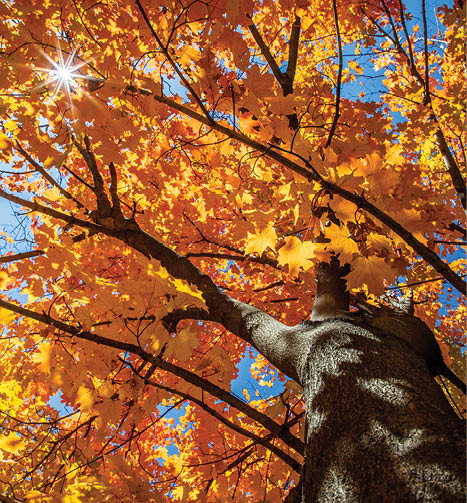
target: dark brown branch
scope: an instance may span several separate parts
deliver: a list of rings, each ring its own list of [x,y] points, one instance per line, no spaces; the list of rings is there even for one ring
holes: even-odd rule
[[[452,182],[463,208],[466,209],[466,187],[464,179],[457,163],[448,146],[444,135],[440,126],[439,121],[434,112],[431,101],[431,95],[429,89],[427,33],[426,26],[426,15],[424,7],[425,4],[423,0],[424,23],[425,61],[425,78],[422,77],[415,65],[414,55],[411,52],[411,43],[406,32],[405,23],[403,19],[403,11],[400,6],[404,31],[408,40],[409,56],[404,50],[398,38],[397,33],[392,17],[388,8],[383,0],[383,4],[391,24],[394,34],[394,38],[384,31],[379,25],[371,16],[367,16],[375,27],[382,33],[391,40],[399,53],[406,59],[409,64],[409,71],[423,89],[424,91],[424,105],[431,106],[430,120],[436,124],[436,130],[435,135],[436,143],[451,177]]]
[[[336,87],[336,101],[334,118],[325,147],[326,148],[330,146],[331,142],[337,126],[338,120],[340,116],[340,97],[341,93],[342,71],[343,66],[342,45],[341,36],[339,26],[338,16],[337,9],[336,0],[332,0],[334,20],[338,45],[338,73]]]
[[[287,69],[286,74],[292,87],[295,76],[298,56],[298,50],[300,34],[301,24],[301,20],[297,15],[292,26],[289,44],[289,51]]]
[[[461,225],[454,223],[450,223],[448,227],[448,229],[452,231],[456,231],[460,233],[465,237],[467,232],[466,231]]]
[[[409,56],[410,65],[415,68],[415,62],[413,53],[412,44],[410,39],[405,21],[404,7],[402,1],[403,0],[398,0],[401,20],[401,22],[407,42],[408,46]]]
[[[93,190],[96,196],[98,211],[100,216],[111,216],[111,207],[104,188],[104,182],[98,168],[96,159],[91,149],[89,138],[86,136],[84,137],[85,147],[84,147],[75,140],[75,144],[86,163],[92,175],[94,185]]]
[[[322,188],[337,195],[363,209],[386,225],[397,234],[460,292],[465,296],[465,282],[435,253],[417,239],[391,217],[363,197],[324,179],[308,161],[302,159],[307,168],[300,165],[276,151],[272,147],[258,142],[243,134],[217,123],[210,123],[208,119],[184,105],[162,96],[153,95],[154,99],[204,124],[221,133],[261,152],[267,157],[277,161],[309,181],[313,180],[318,182]],[[229,329],[238,335],[238,330],[227,321],[230,315],[237,316],[233,314],[231,309],[224,313],[227,297],[222,295],[209,276],[201,273],[187,258],[181,256],[140,229],[133,221],[117,229],[84,221],[7,193],[0,189],[0,196],[23,205],[35,211],[40,211],[73,224],[82,226],[117,238],[147,256],[151,256],[161,261],[171,274],[175,277],[184,279],[196,285],[203,292],[210,310],[218,316],[217,320]],[[238,328],[238,320],[234,323]]]
[[[430,96],[429,83],[429,65],[428,42],[427,26],[426,13],[426,9],[425,0],[422,0],[422,15],[424,30],[424,36],[423,34],[424,42],[424,59],[425,67],[424,90],[424,100],[423,102],[426,106],[431,100]]]
[[[214,122],[205,106],[191,85],[180,70],[154,29],[142,5],[139,0],[135,0],[137,6],[146,24],[151,32],[159,47],[180,79],[183,84],[189,92],[202,111],[205,116],[209,121],[210,123]]]
[[[27,200],[6,192],[2,189],[0,189],[0,197],[21,205],[33,211],[36,211],[50,216],[66,222],[73,225],[77,225],[94,231],[99,233],[103,228],[101,225],[74,217],[73,215],[66,214],[48,207],[36,202],[29,201]]]
[[[112,212],[122,219],[123,219],[123,216],[117,190],[118,190],[118,183],[117,174],[114,163],[110,161],[109,165],[109,169],[111,177],[111,183],[109,189],[111,197],[112,203]]]
[[[389,287],[385,287],[385,291],[391,290],[395,290],[407,288],[410,288],[417,285],[433,282],[440,281],[445,281],[447,280],[443,277],[435,277],[437,278],[433,278],[416,282],[410,283],[406,285],[400,285]],[[460,276],[465,278],[466,274],[465,274],[464,274]]]
[[[289,53],[286,73],[282,72],[276,62],[267,45],[264,41],[254,23],[252,22],[248,27],[262,54],[266,60],[272,72],[282,89],[284,97],[293,93],[293,83],[295,76],[298,54],[298,49],[301,24],[301,19],[297,16],[292,26],[289,44]]]
[[[240,262],[251,262],[263,264],[268,265],[277,269],[280,268],[277,261],[264,256],[258,257],[251,255],[235,255],[212,252],[188,252],[185,256],[188,258],[214,258],[237,261]]]
[[[23,259],[36,257],[44,254],[45,252],[42,250],[34,250],[32,251],[26,252],[9,255],[0,256],[0,263],[7,263]]]
[[[270,68],[283,90],[285,96],[285,90],[288,84],[288,80],[285,74],[282,73],[270,51],[269,48],[264,41],[254,23],[252,22],[248,27],[262,54],[266,60]]]
[[[333,183],[325,180],[313,167],[310,163],[306,162],[308,169],[275,151],[269,146],[258,142],[239,132],[217,123],[211,124],[201,115],[185,106],[163,96],[153,95],[154,99],[200,122],[210,126],[215,130],[263,153],[267,157],[274,160],[310,181],[315,180],[325,189],[332,193],[340,195],[344,199],[363,209],[384,224],[398,235],[429,264],[460,292],[465,296],[465,282],[435,253],[417,239],[396,221],[363,197],[340,187]]]
[[[451,177],[453,185],[464,209],[466,209],[466,183],[446,141],[441,129],[438,129],[435,133],[436,142],[441,153],[445,164]]]

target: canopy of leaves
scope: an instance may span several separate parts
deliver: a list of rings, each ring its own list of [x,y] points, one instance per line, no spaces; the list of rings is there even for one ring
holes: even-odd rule
[[[357,1],[161,0],[121,2],[114,0],[15,0],[0,2],[0,96],[1,198],[14,204],[18,225],[4,226],[1,236],[0,323],[4,326],[0,346],[0,493],[31,502],[74,501],[281,501],[297,481],[303,446],[303,405],[299,386],[255,353],[250,377],[243,377],[243,396],[231,390],[240,362],[251,346],[224,327],[210,296],[217,290],[257,307],[290,326],[310,317],[317,264],[334,256],[351,267],[347,287],[373,301],[396,282],[413,285],[418,314],[435,330],[448,364],[460,372],[465,306],[457,297],[464,288],[465,265],[458,247],[464,243],[464,74],[465,8],[441,6],[435,16],[424,9],[412,13],[400,0]],[[59,395],[63,404],[53,407],[49,399]]]

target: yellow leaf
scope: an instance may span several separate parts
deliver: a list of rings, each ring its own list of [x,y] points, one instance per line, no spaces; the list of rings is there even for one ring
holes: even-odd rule
[[[168,356],[173,356],[182,361],[186,360],[191,356],[193,348],[198,344],[198,340],[197,331],[190,327],[186,327],[179,331],[178,331],[176,336],[170,339],[170,340],[167,344],[165,354]]]
[[[84,385],[81,385],[78,390],[77,395],[76,401],[80,403],[80,407],[81,411],[85,411],[91,409],[94,404],[94,395],[93,390]]]
[[[178,292],[187,294],[193,297],[200,299],[204,305],[204,300],[201,292],[196,286],[192,285],[185,281],[180,279],[174,278],[172,282]]]
[[[39,368],[42,372],[46,373],[50,373],[50,365],[53,347],[47,343],[41,343],[38,347],[38,351],[36,351],[32,357],[32,359],[34,362],[39,364]]]
[[[360,287],[365,284],[369,293],[379,296],[384,293],[384,280],[390,283],[394,280],[397,274],[385,261],[383,258],[375,257],[368,257],[358,256],[352,263],[352,271],[344,277],[347,281],[347,286],[349,290],[353,288]]]
[[[4,326],[6,326],[12,322],[15,318],[16,314],[13,312],[3,308],[0,308],[0,324]]]
[[[25,447],[25,442],[15,432],[11,432],[5,436],[0,436],[0,449],[8,452],[12,454],[16,454]]]
[[[56,187],[54,187],[45,191],[44,190],[43,196],[47,199],[51,201],[56,201],[62,197],[60,190]]]
[[[335,252],[340,254],[339,260],[343,263],[346,262],[350,262],[354,253],[360,253],[356,242],[352,238],[348,229],[346,226],[340,226],[332,225],[326,229],[326,236],[331,240],[329,247]]]
[[[5,150],[9,149],[11,145],[11,141],[5,134],[1,133],[0,134],[0,150]]]
[[[335,213],[336,217],[345,222],[348,221],[355,221],[356,213],[358,209],[354,204],[343,199],[335,195],[333,199],[329,201],[329,205]]]
[[[300,267],[301,267],[305,270],[309,269],[313,264],[313,260],[309,260],[314,257],[315,253],[316,244],[311,242],[312,241],[303,242],[295,236],[290,236],[286,239],[286,243],[278,252],[278,261],[280,265],[284,265],[288,264],[290,274],[297,278]]]
[[[376,251],[380,251],[383,249],[390,250],[392,245],[392,243],[390,239],[385,236],[371,232],[368,236],[367,239],[367,244],[371,245]]]
[[[245,253],[248,254],[256,252],[261,255],[264,251],[268,247],[274,250],[277,239],[277,235],[273,225],[269,225],[260,232],[255,234],[248,232],[247,239],[247,245],[245,248]]]
[[[0,271],[0,290],[5,290],[9,281],[9,277],[6,271]]]

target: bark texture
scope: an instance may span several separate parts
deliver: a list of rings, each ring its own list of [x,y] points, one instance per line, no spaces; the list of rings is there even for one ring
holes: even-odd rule
[[[431,374],[422,356],[402,340],[363,321],[353,321],[346,319],[331,319],[321,323],[303,322],[302,338],[309,341],[296,370],[304,390],[306,406],[306,450],[302,486],[302,503],[358,503],[465,502],[465,443],[463,422],[457,418]]]

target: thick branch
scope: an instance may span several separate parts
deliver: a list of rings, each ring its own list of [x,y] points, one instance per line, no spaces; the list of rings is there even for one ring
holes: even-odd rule
[[[100,216],[109,216],[111,212],[110,204],[104,189],[104,182],[98,168],[96,159],[91,149],[89,139],[86,135],[84,138],[85,148],[76,141],[75,144],[86,163],[92,175],[94,185],[93,190],[96,196],[98,208]]]
[[[293,93],[293,83],[295,76],[298,54],[298,48],[301,24],[301,19],[297,16],[292,26],[289,44],[289,52],[287,68],[285,73],[282,72],[276,62],[267,45],[253,22],[248,27],[262,54],[266,60],[270,68],[283,91],[283,95],[286,96]]]
[[[220,323],[227,329],[253,346],[276,366],[281,371],[293,379],[297,378],[295,367],[290,356],[290,348],[295,341],[289,328],[257,308],[234,299],[220,291],[208,275],[203,273],[185,257],[180,255],[139,228],[135,222],[126,219],[121,227],[110,227],[81,220],[74,217],[6,193],[0,189],[0,195],[32,209],[49,215],[72,224],[79,225],[92,230],[118,239],[147,257],[156,259],[163,265],[172,276],[189,282],[195,285],[202,293],[212,320]]]
[[[286,74],[292,86],[295,77],[298,55],[298,50],[300,34],[301,24],[301,19],[297,16],[292,26],[289,45],[288,65],[287,66]]]
[[[441,153],[445,164],[451,177],[453,185],[464,209],[466,209],[466,183],[446,141],[441,129],[438,129],[435,133],[436,142]]]
[[[349,294],[346,288],[346,283],[342,276],[350,272],[350,268],[340,266],[339,262],[334,256],[329,264],[324,262],[319,264],[317,278],[317,290],[312,309],[311,320],[316,321],[320,321],[329,318],[334,318],[338,316],[345,315],[349,310]]]
[[[269,450],[282,460],[298,473],[301,471],[301,464],[294,459],[265,438],[255,434],[229,420],[221,414],[201,400],[191,395],[178,390],[166,387],[152,381],[146,381],[146,383],[153,386],[184,398],[198,405],[202,409],[227,427],[263,446]]]
[[[383,2],[383,5],[389,18],[394,34],[394,38],[389,36],[371,16],[367,16],[376,28],[393,42],[398,52],[407,60],[410,72],[420,86],[424,91],[424,105],[431,106],[431,112],[428,117],[435,123],[437,128],[435,134],[436,143],[450,174],[453,185],[464,209],[466,209],[466,190],[465,181],[459,168],[447,144],[446,140],[432,106],[431,95],[429,89],[428,74],[428,52],[426,30],[426,22],[425,5],[423,0],[422,8],[424,15],[424,42],[425,50],[424,54],[425,64],[425,77],[424,79],[416,67],[410,40],[407,33],[407,29],[405,23],[402,3],[399,1],[402,25],[408,42],[409,54],[406,53],[399,40],[393,20],[387,5]]]

